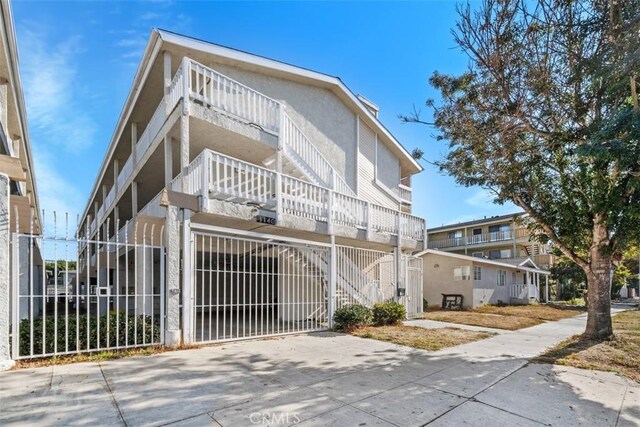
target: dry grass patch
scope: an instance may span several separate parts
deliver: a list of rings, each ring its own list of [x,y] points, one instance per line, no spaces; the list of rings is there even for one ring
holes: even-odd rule
[[[476,313],[482,313],[495,314],[503,316],[513,316],[550,321],[555,321],[575,316],[584,312],[583,309],[563,307],[555,307],[547,305],[531,304],[532,305],[496,306],[489,305],[470,310]]]
[[[184,345],[175,348],[171,348],[162,346],[151,346],[139,348],[134,348],[118,350],[108,350],[66,355],[39,358],[18,360],[12,368],[12,370],[33,368],[50,366],[55,365],[62,365],[87,362],[98,362],[136,356],[148,356],[166,352],[196,348],[196,346],[190,346]]]
[[[543,323],[543,320],[513,315],[508,316],[488,313],[480,313],[473,311],[431,311],[423,314],[423,318],[431,320],[453,323],[492,328],[508,330],[516,330],[533,326]]]
[[[369,338],[424,350],[433,351],[448,347],[464,344],[493,336],[491,333],[471,331],[454,328],[446,328],[430,329],[412,326],[397,325],[393,326],[388,326],[374,327],[370,326],[357,328],[349,332],[352,335],[364,338]]]
[[[573,337],[561,343],[543,355],[538,357],[535,361],[575,367],[579,368],[615,372],[625,376],[640,383],[640,311],[635,310],[621,313],[613,317],[614,339],[602,342],[598,342],[584,339],[579,335]]]

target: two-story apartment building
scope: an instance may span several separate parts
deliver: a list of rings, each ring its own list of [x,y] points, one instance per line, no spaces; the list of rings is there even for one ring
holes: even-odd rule
[[[454,224],[445,225],[428,229],[428,248],[443,251],[517,264],[530,258],[538,267],[548,269],[553,263],[553,256],[548,245],[530,240],[530,233],[524,224],[528,217],[522,213],[511,214],[486,218]]]
[[[371,101],[353,94],[339,78],[162,30],[153,30],[83,215],[79,232],[83,239],[107,243],[85,247],[88,262],[80,267],[79,276],[87,278],[101,295],[110,295],[110,309],[118,309],[119,302],[134,293],[137,297],[126,310],[137,313],[153,311],[166,314],[162,323],[167,343],[217,341],[313,330],[329,326],[334,309],[348,303],[368,304],[396,297],[406,302],[411,314],[422,306],[420,261],[409,254],[425,248],[425,221],[411,214],[411,177],[422,169],[378,119],[378,108]],[[119,269],[129,261],[147,257],[142,270],[123,276]],[[131,249],[109,250],[110,242],[135,242]]]

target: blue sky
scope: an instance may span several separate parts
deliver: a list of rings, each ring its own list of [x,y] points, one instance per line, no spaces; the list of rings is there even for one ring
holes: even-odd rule
[[[346,3],[322,2],[189,2],[167,1],[127,2],[38,2],[17,0],[13,4],[22,76],[41,204],[48,211],[68,212],[74,215],[82,212],[131,84],[137,66],[152,27],[159,27],[338,76],[356,93],[362,94],[379,105],[381,120],[408,149],[421,148],[431,160],[441,158],[446,151],[446,145],[433,139],[434,130],[423,126],[401,124],[396,115],[424,106],[425,99],[436,96],[426,81],[432,72],[459,73],[465,69],[468,60],[454,45],[450,32],[455,23],[455,2],[449,1]],[[440,174],[433,166],[425,165],[425,171],[414,178],[414,214],[426,217],[429,226],[512,212],[515,207],[494,205],[483,189],[458,187],[452,178]],[[426,118],[430,112],[422,108]]]

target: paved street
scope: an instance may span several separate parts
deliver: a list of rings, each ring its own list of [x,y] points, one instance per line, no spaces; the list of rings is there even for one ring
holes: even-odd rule
[[[292,424],[326,426],[413,425],[454,426],[463,425],[530,426],[539,425],[640,426],[640,385],[613,374],[529,363],[528,359],[565,338],[584,330],[585,315],[514,332],[503,333],[485,340],[437,352],[426,352],[377,341],[330,333],[324,333],[228,344],[211,347],[103,362],[49,367],[0,373],[0,425],[168,425],[258,425],[270,421],[274,425]]]

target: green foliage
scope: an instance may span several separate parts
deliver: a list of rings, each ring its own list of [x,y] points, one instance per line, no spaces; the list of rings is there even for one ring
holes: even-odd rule
[[[348,305],[338,308],[333,315],[334,327],[337,330],[348,330],[356,327],[370,325],[372,322],[373,317],[371,309],[359,304],[355,304],[351,305]]]
[[[160,343],[160,330],[158,318],[154,319],[153,327],[150,316],[127,316],[122,312],[112,311],[107,315],[98,317],[93,316],[69,314],[68,323],[65,324],[64,317],[58,317],[57,326],[53,316],[33,318],[33,343],[34,353],[51,353],[55,351],[55,332],[57,328],[57,352],[98,349],[98,343],[100,348],[131,345],[145,343]],[[19,347],[20,355],[30,355],[30,319],[22,319],[19,325]]]
[[[609,266],[628,246],[640,240],[640,110],[632,87],[637,86],[640,67],[640,0],[617,2],[582,0],[562,2],[485,0],[472,9],[469,3],[458,8],[459,18],[453,32],[455,43],[469,58],[469,70],[459,75],[433,74],[429,82],[439,93],[440,102],[429,100],[425,104],[434,111],[434,126],[439,132],[438,139],[449,142],[449,151],[438,166],[463,186],[480,186],[490,191],[496,203],[512,202],[528,213],[533,220],[528,225],[534,239],[546,244],[549,240],[589,275],[591,298],[599,314],[589,325],[589,333],[605,339],[612,332],[608,296]],[[428,124],[415,114],[402,118],[409,122]]]
[[[423,298],[423,311],[427,311],[428,307],[428,303],[427,299]]]
[[[387,302],[374,304],[372,311],[373,315],[373,322],[378,326],[391,325],[395,325],[405,320],[406,320],[406,309],[404,305],[396,302]]]
[[[54,262],[50,261],[45,262],[45,269],[53,274],[57,266],[57,273],[64,273],[65,271],[69,271],[76,270],[76,261],[67,260],[58,260]]]

